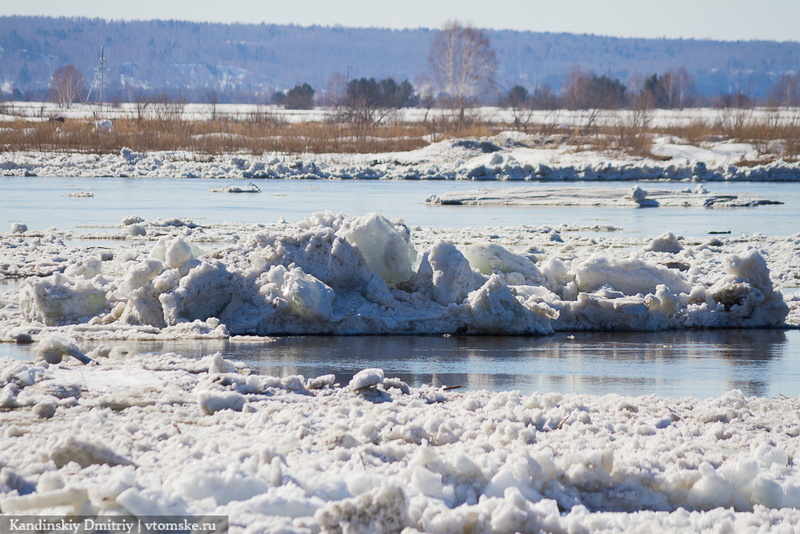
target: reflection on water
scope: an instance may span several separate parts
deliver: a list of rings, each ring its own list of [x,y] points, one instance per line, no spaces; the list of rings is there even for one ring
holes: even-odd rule
[[[309,377],[332,373],[345,385],[356,371],[369,367],[383,368],[387,376],[398,377],[412,385],[460,385],[469,390],[509,390],[597,394],[645,395],[654,394],[667,397],[713,397],[732,389],[739,389],[749,396],[800,395],[800,330],[716,330],[712,331],[677,331],[653,333],[576,333],[537,338],[519,337],[360,336],[356,337],[309,336],[272,338],[268,343],[243,340],[126,343],[130,349],[139,352],[174,352],[197,357],[220,351],[227,358],[243,360],[263,374],[283,376],[299,374]],[[31,347],[0,344],[0,356],[30,357]]]

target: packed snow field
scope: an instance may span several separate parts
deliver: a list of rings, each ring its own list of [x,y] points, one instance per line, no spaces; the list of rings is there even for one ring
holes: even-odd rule
[[[781,125],[796,124],[800,115],[800,107],[756,107],[752,108],[709,108],[653,109],[646,112],[650,125],[656,127],[687,126],[695,124],[725,124],[734,121]],[[29,121],[47,121],[54,118],[93,120],[109,120],[147,118],[158,118],[165,113],[133,103],[122,103],[114,106],[75,103],[69,108],[64,108],[53,102],[11,101],[0,106],[0,121],[23,119]],[[529,124],[553,126],[582,127],[590,123],[603,126],[613,126],[630,123],[631,116],[641,119],[643,113],[637,110],[606,110],[594,109],[578,110],[556,109],[552,110],[514,109],[486,106],[469,110],[476,119],[490,122],[512,124],[516,116]],[[341,113],[341,109],[334,107],[319,107],[309,110],[292,110],[279,105],[185,103],[180,105],[177,101],[168,114],[181,120],[204,121],[220,118],[243,120],[256,115],[267,115],[288,123],[324,122],[336,119]],[[392,111],[386,116],[386,121],[419,122],[450,117],[454,111],[442,108],[404,108]]]

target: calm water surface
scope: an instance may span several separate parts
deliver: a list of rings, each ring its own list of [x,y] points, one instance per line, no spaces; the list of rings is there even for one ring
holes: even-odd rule
[[[227,357],[244,360],[264,374],[316,376],[333,372],[343,384],[356,372],[367,367],[379,367],[411,384],[460,385],[467,389],[575,392],[574,393],[711,397],[733,388],[755,396],[800,395],[800,330],[725,330],[651,333],[573,333],[541,338],[515,337],[370,336],[366,337],[283,337],[264,343],[233,341],[193,341],[161,343],[125,343],[130,350],[149,352],[176,352],[197,357],[219,351]],[[583,226],[614,225],[625,235],[648,236],[670,231],[687,236],[701,236],[720,231],[782,235],[800,234],[800,183],[709,183],[704,186],[711,192],[781,200],[785,205],[732,209],[674,208],[535,208],[432,206],[423,202],[429,195],[468,189],[538,186],[529,182],[478,182],[336,181],[279,180],[257,181],[262,194],[210,194],[209,188],[247,182],[197,179],[34,178],[0,178],[0,224],[22,222],[35,231],[52,227],[97,233],[97,227],[118,225],[124,216],[137,215],[147,219],[188,217],[203,225],[228,221],[252,223],[299,220],[314,212],[329,210],[358,216],[375,210],[390,218],[402,218],[410,225],[452,227],[574,224]],[[32,346],[0,344],[0,356],[31,359]],[[631,188],[633,182],[605,183],[562,183],[565,188],[594,187]],[[684,189],[695,184],[641,182],[643,189]],[[68,198],[69,192],[91,191],[93,198]],[[15,288],[14,281],[0,288]]]
[[[630,189],[635,182],[578,182],[558,184],[549,182],[387,181],[269,180],[256,180],[263,192],[259,194],[210,193],[209,189],[226,185],[245,185],[247,181],[202,179],[108,178],[40,178],[0,177],[0,224],[23,222],[31,229],[42,230],[53,227],[86,231],[85,226],[118,225],[127,215],[138,215],[146,219],[188,217],[202,224],[225,222],[257,223],[300,220],[315,212],[329,210],[354,216],[376,211],[390,218],[403,218],[408,225],[452,227],[574,224],[583,226],[610,225],[619,227],[624,234],[658,235],[668,230],[681,235],[704,236],[710,232],[729,231],[734,235],[753,233],[788,235],[800,232],[800,219],[797,215],[800,202],[800,183],[707,183],[706,189],[715,194],[735,194],[784,201],[783,205],[728,209],[684,208],[645,208],[448,206],[427,205],[423,202],[428,196],[453,191],[482,188],[497,189],[562,186],[566,188],[607,187]],[[691,183],[640,182],[642,188],[679,190],[696,185]],[[94,194],[92,198],[71,198],[66,195],[83,190]]]
[[[656,394],[667,397],[714,397],[732,389],[739,389],[749,396],[800,396],[800,330],[717,330],[650,333],[563,333],[548,337],[368,336],[351,337],[305,336],[276,338],[268,343],[233,341],[131,342],[122,344],[125,349],[135,352],[174,352],[198,357],[220,351],[225,357],[243,360],[263,374],[282,376],[298,374],[310,377],[333,373],[345,385],[356,372],[369,367],[381,367],[389,377],[398,377],[414,386],[425,384],[463,386],[463,390],[519,390],[526,394],[536,391],[570,393],[638,395]],[[24,359],[33,358],[33,346],[0,344],[0,355]]]

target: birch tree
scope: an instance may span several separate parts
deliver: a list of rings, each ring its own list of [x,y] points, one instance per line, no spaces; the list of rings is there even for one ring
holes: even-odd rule
[[[85,81],[82,73],[79,69],[72,65],[66,65],[58,68],[54,73],[51,80],[50,91],[52,99],[62,108],[70,108],[73,103],[78,100],[81,94],[85,93]]]
[[[436,86],[447,107],[457,110],[459,122],[463,123],[466,109],[474,105],[480,97],[484,96],[494,88],[496,71],[498,63],[489,39],[481,30],[463,25],[457,21],[449,21],[434,37],[429,55],[429,67]]]

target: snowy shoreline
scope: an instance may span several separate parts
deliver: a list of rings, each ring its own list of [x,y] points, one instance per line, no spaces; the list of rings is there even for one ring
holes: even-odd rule
[[[796,398],[746,398],[736,390],[712,399],[533,394],[447,391],[429,386],[411,388],[375,369],[363,370],[349,384],[335,385],[332,377],[259,376],[216,355],[193,361],[174,354],[131,355],[103,345],[90,354],[95,363],[85,366],[71,359],[56,364],[4,361],[0,373],[2,437],[0,511],[17,515],[225,515],[233,532],[316,532],[341,529],[354,532],[511,532],[613,532],[637,530],[676,532],[728,529],[737,532],[792,532],[800,526],[800,470],[797,465],[800,407]]]
[[[379,154],[329,154],[307,155],[275,154],[254,155],[242,154],[209,156],[186,152],[163,152],[141,153],[125,148],[116,154],[88,154],[61,152],[5,152],[0,157],[0,176],[99,177],[134,178],[138,177],[256,179],[406,180],[541,181],[751,181],[800,182],[800,161],[790,162],[779,159],[763,164],[741,162],[756,162],[763,157],[753,145],[714,140],[695,147],[671,136],[655,139],[653,151],[657,159],[599,152],[561,144],[560,138],[552,140],[542,135],[505,132],[490,138],[444,140],[414,151]]]

